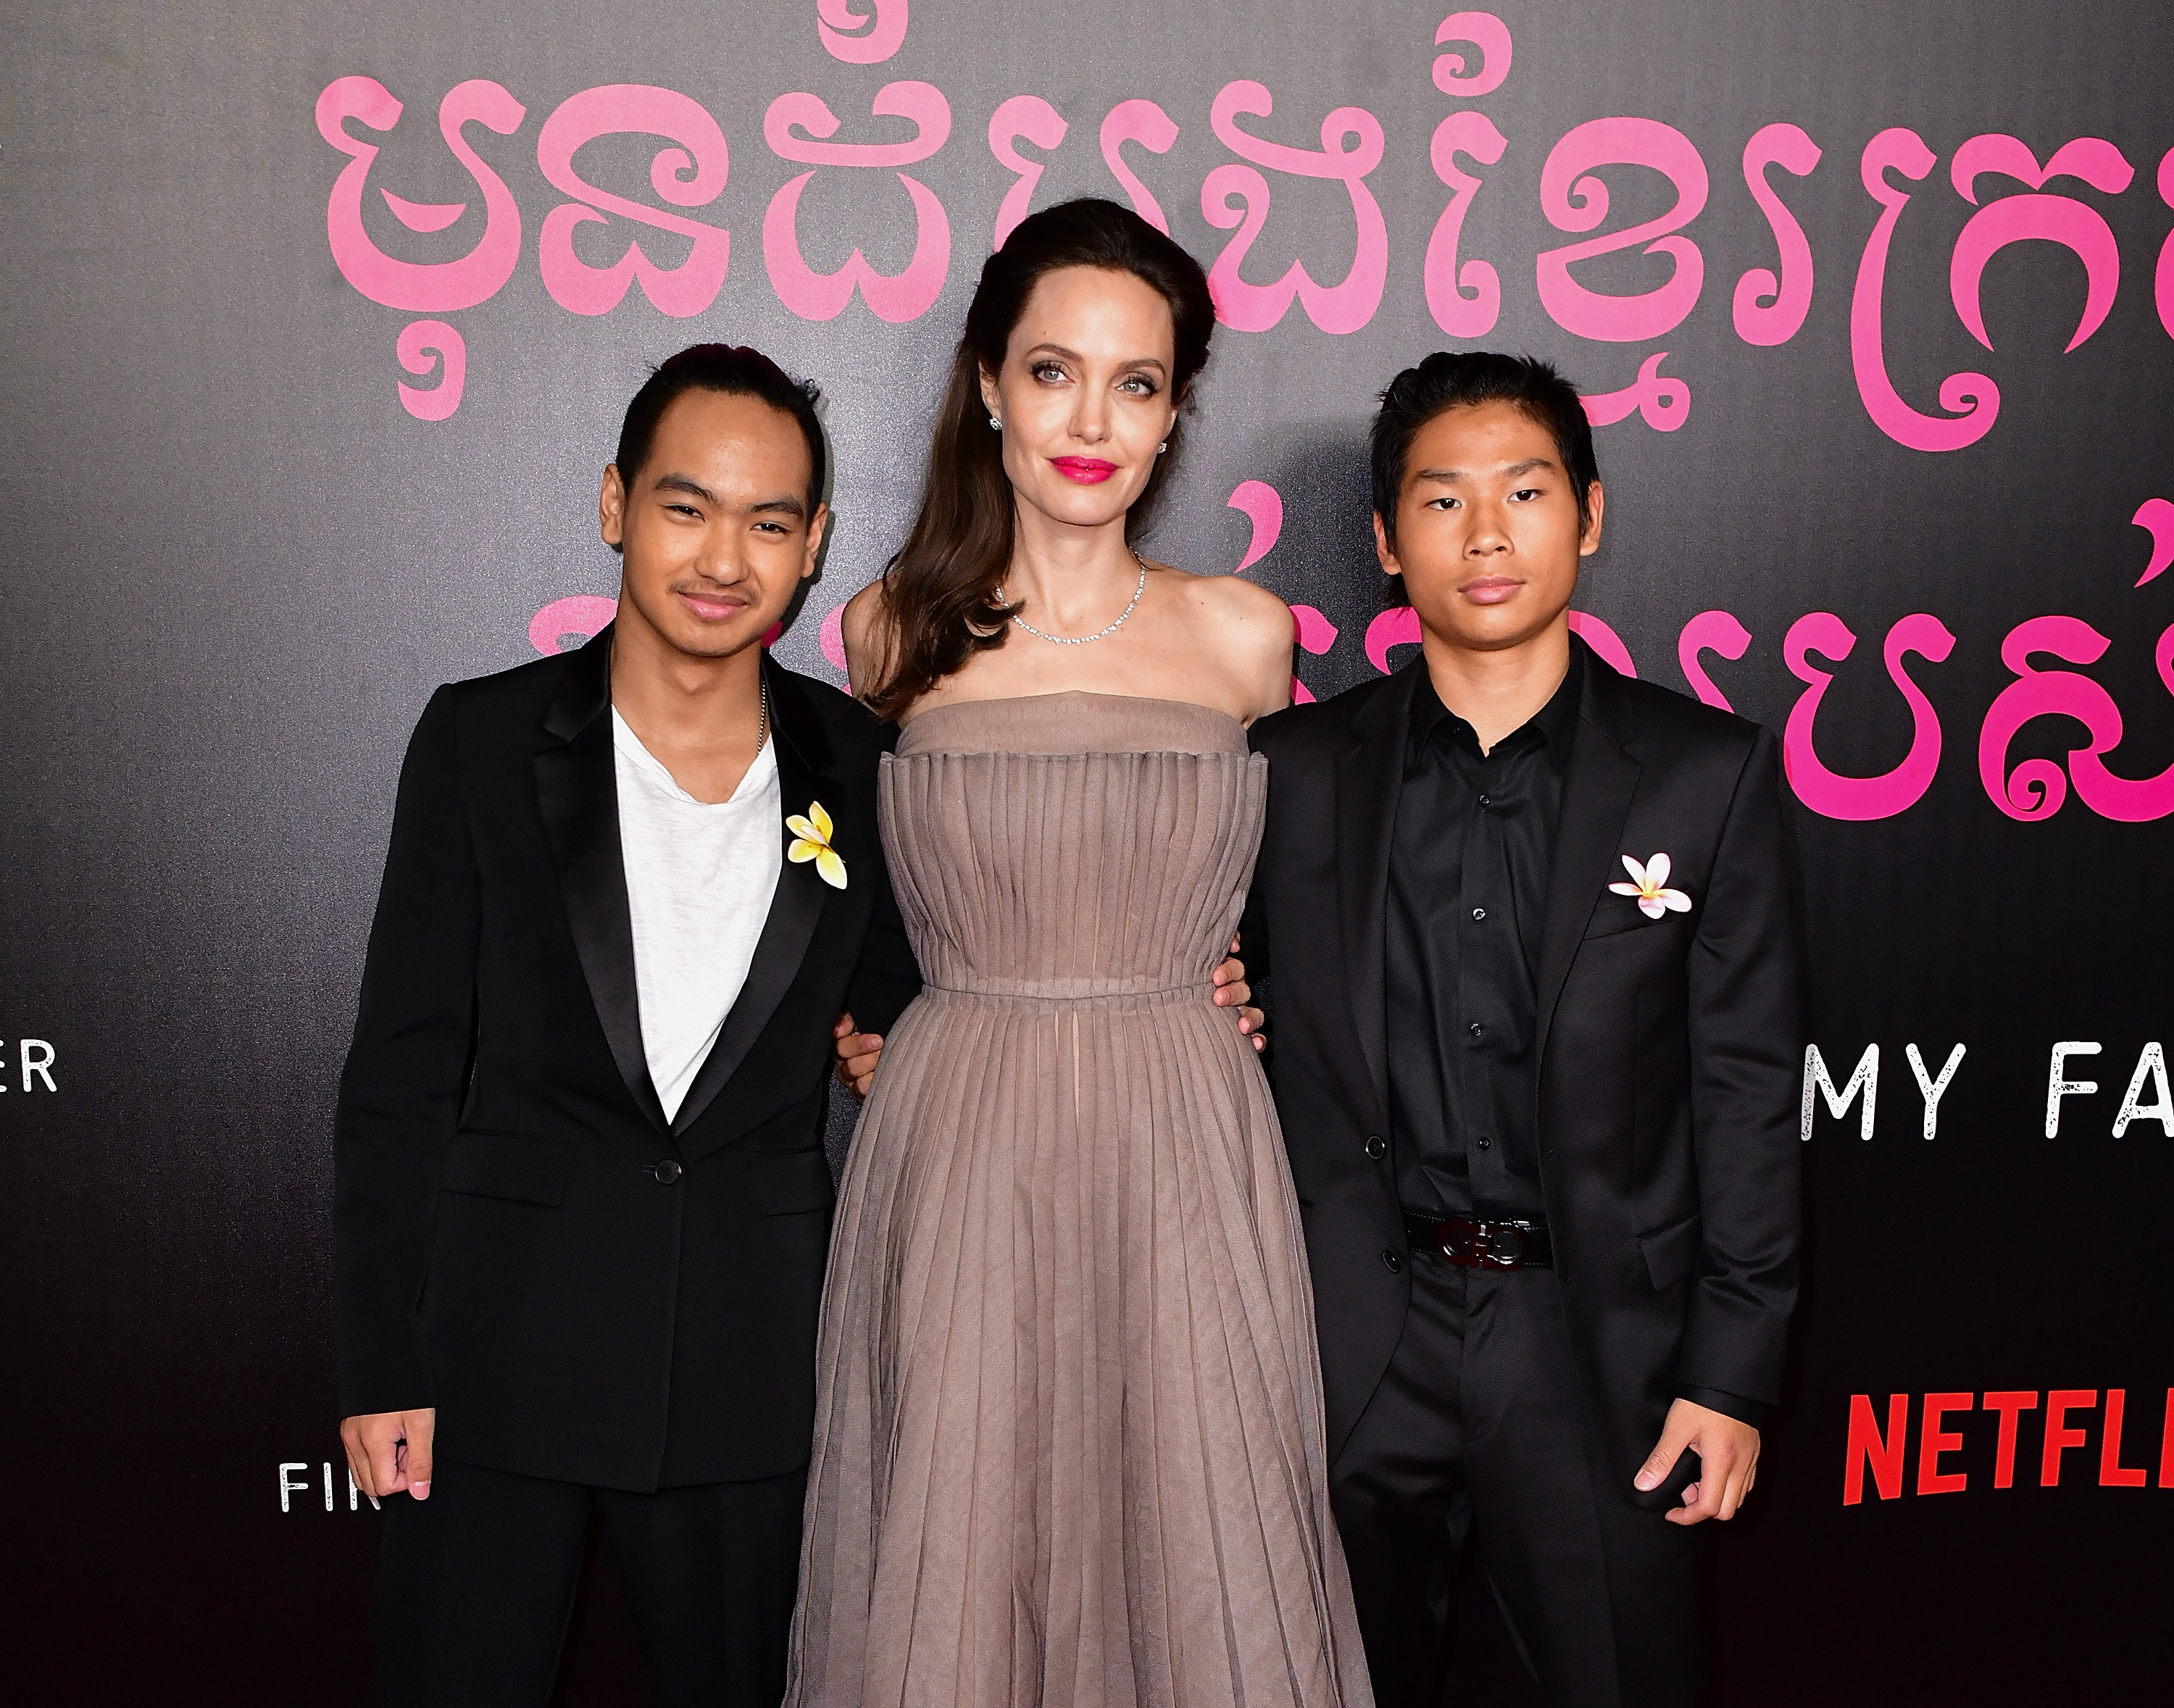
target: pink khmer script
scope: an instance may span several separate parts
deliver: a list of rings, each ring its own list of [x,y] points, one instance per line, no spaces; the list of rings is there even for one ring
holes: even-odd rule
[[[1612,343],[1660,338],[1682,322],[1697,302],[1703,284],[1703,257],[1695,242],[1674,234],[1704,209],[1709,190],[1707,170],[1695,147],[1682,132],[1655,120],[1625,116],[1594,120],[1577,126],[1557,142],[1542,168],[1540,195],[1543,213],[1560,230],[1592,231],[1606,219],[1610,203],[1606,183],[1590,174],[1604,165],[1636,165],[1661,172],[1674,187],[1678,198],[1669,211],[1650,221],[1540,254],[1536,262],[1536,282],[1543,305],[1557,324],[1576,336]],[[1653,290],[1634,297],[1594,292],[1578,284],[1569,271],[1573,262],[1642,245],[1646,254],[1668,257],[1673,263],[1670,278]]]
[[[392,129],[403,114],[403,105],[373,78],[352,76],[336,79],[323,89],[316,105],[316,122],[324,140],[351,159],[333,185],[327,202],[327,235],[334,262],[348,282],[368,300],[409,312],[438,314],[473,306],[492,296],[511,277],[521,254],[521,214],[511,191],[467,141],[462,128],[472,122],[504,136],[513,134],[525,120],[525,108],[500,85],[481,78],[463,82],[448,91],[439,107],[439,127],[447,146],[473,177],[484,199],[484,228],[468,255],[452,262],[419,264],[384,254],[366,233],[362,214],[365,183],[381,149],[351,135],[344,127],[350,118],[381,132]],[[468,204],[418,204],[381,192],[391,212],[412,230],[436,231],[454,224]]]
[[[765,264],[780,300],[802,318],[827,322],[843,311],[857,288],[876,317],[893,324],[913,321],[934,304],[948,275],[951,231],[943,204],[927,187],[903,171],[897,174],[916,210],[916,243],[911,260],[897,275],[879,274],[857,246],[843,266],[830,274],[816,273],[804,261],[797,224],[802,197],[814,175],[811,170],[789,180],[771,200],[764,221]],[[906,118],[916,127],[912,138],[892,143],[836,143],[826,141],[840,129],[840,122],[819,96],[803,91],[781,95],[769,106],[765,122],[765,142],[780,158],[815,165],[881,168],[914,164],[935,155],[949,139],[952,112],[942,92],[927,83],[900,80],[884,86],[871,102],[872,116]]]
[[[2102,817],[2122,822],[2148,822],[2174,813],[2174,765],[2151,779],[2128,779],[2111,773],[2101,759],[2123,741],[2123,722],[2118,706],[2099,682],[2074,671],[2037,669],[2031,662],[2035,654],[2048,654],[2072,664],[2095,664],[2110,646],[2110,640],[2079,618],[2049,615],[2027,620],[2013,630],[2001,643],[2001,661],[2018,678],[1998,695],[1982,727],[1978,757],[1982,782],[1989,797],[2007,816],[2028,822],[2050,818],[2063,805],[2070,778],[2088,807]],[[2089,744],[2069,751],[2067,772],[2053,759],[2025,758],[2003,777],[2008,749],[2025,724],[2042,716],[2063,716],[2083,724]],[[2154,656],[2158,675],[2174,694],[2174,624],[2159,636]]]
[[[1211,124],[1219,139],[1250,165],[1223,165],[1209,172],[1200,192],[1203,216],[1218,229],[1240,228],[1209,271],[1219,319],[1241,331],[1262,331],[1278,324],[1295,296],[1317,328],[1337,335],[1355,331],[1369,323],[1380,303],[1387,278],[1388,245],[1386,225],[1378,203],[1363,180],[1383,158],[1384,135],[1379,121],[1367,110],[1355,106],[1335,109],[1321,122],[1321,149],[1304,149],[1259,139],[1237,125],[1240,116],[1272,116],[1274,100],[1263,84],[1241,79],[1224,86],[1211,105]],[[1320,285],[1298,261],[1274,284],[1253,285],[1241,276],[1242,262],[1266,222],[1270,205],[1270,186],[1256,167],[1342,182],[1349,196],[1356,225],[1356,242],[1351,267],[1344,280],[1333,286]]]
[[[1865,190],[1883,209],[1860,260],[1851,311],[1851,356],[1860,397],[1869,417],[1890,438],[1912,449],[1945,452],[1973,445],[1990,430],[1998,414],[2000,393],[1989,376],[1971,371],[1952,374],[1942,383],[1938,396],[1950,419],[1920,413],[1904,401],[1889,378],[1885,354],[1883,322],[1885,276],[1893,234],[1912,193],[1890,184],[1885,174],[1891,169],[1916,181],[1928,176],[1938,159],[1913,130],[1894,127],[1876,135],[1865,146],[1859,172]]]
[[[590,186],[574,169],[575,156],[584,145],[603,136],[624,133],[661,135],[678,145],[660,150],[651,163],[650,182],[660,198],[678,207],[705,206],[722,192],[730,170],[726,141],[714,117],[694,100],[670,89],[640,84],[615,84],[584,90],[566,100],[546,121],[539,134],[537,159],[544,176],[557,190],[580,199],[554,208],[542,227],[538,259],[544,282],[554,300],[576,314],[601,315],[617,306],[636,278],[652,305],[668,316],[688,318],[708,309],[722,288],[729,258],[729,235],[724,229],[652,208]],[[583,224],[608,225],[607,213],[692,241],[688,257],[676,268],[660,268],[634,242],[608,267],[591,267],[576,254],[573,234]]]
[[[1913,652],[1938,663],[1950,657],[1955,639],[1938,618],[1923,613],[1903,617],[1890,629],[1882,651],[1888,673],[1911,706],[1914,730],[1909,752],[1897,767],[1876,777],[1852,777],[1829,770],[1817,757],[1812,732],[1820,702],[1834,676],[1809,662],[1814,650],[1838,663],[1850,657],[1858,637],[1837,615],[1817,611],[1799,618],[1784,636],[1784,656],[1791,673],[1809,685],[1790,712],[1784,735],[1784,765],[1792,788],[1808,807],[1828,819],[1861,821],[1892,818],[1915,804],[1928,791],[1938,769],[1943,735],[1937,711],[1902,666],[1903,655]]]
[[[1791,123],[1772,123],[1761,127],[1746,143],[1742,163],[1746,186],[1766,217],[1778,250],[1781,275],[1764,268],[1750,269],[1739,277],[1732,304],[1734,329],[1745,342],[1761,347],[1783,344],[1801,328],[1812,301],[1814,276],[1813,256],[1802,227],[1766,177],[1766,167],[1777,164],[1795,176],[1808,176],[1821,159],[1821,150],[1802,128]]]
[[[2069,248],[2085,265],[2086,300],[2077,329],[2065,349],[2072,351],[2092,335],[2110,312],[2117,289],[2121,262],[2114,235],[2101,214],[2070,197],[2027,193],[2000,198],[1981,208],[1963,228],[1950,264],[1951,294],[1957,313],[1974,338],[1988,350],[1993,349],[1983,321],[1979,294],[1982,273],[1993,256],[2009,244],[2032,240],[2052,241]],[[2009,177],[2036,189],[2054,176],[2072,176],[2107,194],[2120,194],[2133,179],[2133,170],[2112,143],[2096,138],[2078,138],[2062,146],[2042,169],[2030,149],[2012,136],[1994,134],[1973,137],[1959,148],[1950,167],[1957,193],[1973,204],[1979,201],[1975,181],[1986,173]]]

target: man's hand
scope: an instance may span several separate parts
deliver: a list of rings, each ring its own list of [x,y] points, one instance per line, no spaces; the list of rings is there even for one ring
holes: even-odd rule
[[[1697,1452],[1701,1465],[1700,1479],[1684,1489],[1681,1505],[1665,1513],[1668,1522],[1692,1526],[1711,1518],[1733,1520],[1754,1485],[1761,1436],[1756,1427],[1680,1397],[1673,1402],[1658,1444],[1634,1480],[1638,1489],[1649,1491],[1663,1483],[1686,1447]]]
[[[1241,1034],[1249,1036],[1257,1052],[1265,1050],[1267,1041],[1262,1030],[1265,1017],[1260,1008],[1247,1006],[1251,987],[1245,981],[1245,966],[1236,957],[1240,940],[1235,934],[1230,947],[1230,957],[1219,965],[1214,974],[1214,992],[1213,1000],[1218,1006],[1236,1007],[1239,1011],[1238,1024]]]
[[[833,1030],[837,1064],[836,1070],[838,1083],[858,1098],[865,1100],[874,1075],[884,1041],[880,1035],[857,1032],[851,1013],[841,1013]]]
[[[358,1486],[375,1501],[404,1490],[419,1500],[428,1499],[433,1466],[435,1408],[422,1408],[406,1411],[352,1416],[342,1420],[340,1432],[350,1473]]]

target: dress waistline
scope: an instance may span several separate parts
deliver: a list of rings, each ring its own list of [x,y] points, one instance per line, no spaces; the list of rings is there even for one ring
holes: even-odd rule
[[[1201,1004],[1211,1005],[1215,986],[1211,979],[1184,984],[1126,987],[1116,981],[1051,981],[1046,987],[1030,991],[985,987],[971,989],[944,986],[932,982],[924,986],[923,997],[945,1003],[1030,1012],[1084,1008],[1105,1012],[1134,1012]]]

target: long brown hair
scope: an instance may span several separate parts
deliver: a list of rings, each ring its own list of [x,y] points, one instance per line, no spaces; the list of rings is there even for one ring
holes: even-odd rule
[[[1106,199],[1084,197],[1051,208],[1024,219],[983,266],[936,422],[920,508],[906,540],[884,570],[884,675],[863,696],[878,714],[893,717],[979,651],[1003,645],[1014,610],[998,597],[1014,549],[1015,497],[1003,468],[1002,437],[990,429],[979,376],[1001,371],[1009,340],[1036,284],[1052,270],[1081,266],[1132,274],[1159,292],[1170,305],[1174,329],[1173,395],[1182,410],[1207,357],[1215,313],[1205,273],[1186,250],[1133,211]],[[1128,543],[1145,527],[1177,451],[1178,432],[1172,428],[1170,453],[1159,457],[1125,524]]]

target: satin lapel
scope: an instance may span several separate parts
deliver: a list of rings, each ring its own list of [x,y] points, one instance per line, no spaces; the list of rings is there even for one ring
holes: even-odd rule
[[[1619,691],[1622,678],[1588,654],[1581,711],[1566,779],[1544,923],[1538,986],[1538,1056],[1544,1060],[1555,1008],[1572,963],[1607,884],[1620,875],[1621,835],[1642,770],[1627,749],[1636,731]]]
[[[1421,659],[1398,672],[1353,717],[1352,743],[1337,759],[1335,823],[1338,916],[1355,1027],[1377,1099],[1379,1119],[1386,1121],[1388,1105],[1384,968],[1387,887],[1415,673],[1425,667]]]
[[[670,1128],[676,1138],[687,1132],[737,1072],[794,981],[831,891],[813,862],[797,863],[783,860],[778,884],[740,992],[722,1025],[716,1042],[690,1087]],[[810,803],[842,793],[828,775],[832,753],[815,711],[806,704],[803,687],[765,657],[764,668],[770,691],[772,728],[782,806],[776,831],[782,847],[792,840],[783,822],[787,814],[805,813]]]
[[[630,911],[617,811],[615,762],[609,705],[608,663],[612,630],[608,627],[576,653],[545,718],[545,731],[559,743],[536,754],[533,762],[539,808],[552,850],[565,911],[598,1016],[622,1078],[639,1109],[661,1128],[667,1124],[648,1071],[641,1033]]]

